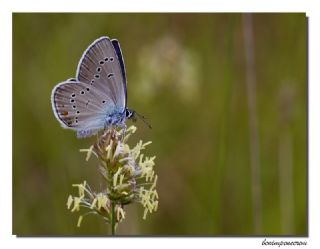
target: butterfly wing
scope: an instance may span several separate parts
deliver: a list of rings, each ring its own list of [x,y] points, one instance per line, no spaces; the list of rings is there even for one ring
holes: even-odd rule
[[[101,37],[93,42],[86,50],[82,56],[78,65],[76,79],[81,82],[85,83],[94,87],[100,91],[106,94],[115,104],[117,108],[120,112],[124,111],[126,107],[126,97],[125,78],[123,77],[124,71],[124,66],[122,56],[121,57],[121,63],[119,57],[121,54],[121,49],[120,51],[120,55],[117,53],[113,44],[108,37]],[[120,45],[118,48],[120,49]]]
[[[123,85],[125,93],[125,106],[127,106],[127,92],[126,83],[127,85],[126,79],[126,75],[124,62],[121,49],[120,47],[120,43],[115,39],[112,39],[111,41],[112,43],[118,58],[121,69],[123,81]]]
[[[117,108],[114,102],[109,96],[92,86],[82,82],[72,80],[60,83],[53,89],[51,99],[53,111],[57,119],[64,128],[75,130],[75,131],[89,133],[86,135],[80,135],[80,137],[86,136],[91,134],[104,127],[106,116],[111,114],[117,111]]]

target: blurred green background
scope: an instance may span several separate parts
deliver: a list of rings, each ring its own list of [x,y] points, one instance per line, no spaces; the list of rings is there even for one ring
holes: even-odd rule
[[[77,190],[70,185],[87,180],[90,185],[100,188],[102,180],[96,171],[97,159],[85,160],[85,155],[78,151],[82,148],[88,148],[96,138],[78,140],[72,131],[62,129],[53,114],[50,101],[51,90],[57,83],[75,76],[77,64],[83,52],[89,44],[99,37],[105,35],[119,40],[125,60],[128,83],[128,106],[147,116],[154,129],[150,130],[141,122],[137,123],[138,131],[131,141],[132,146],[139,139],[153,141],[146,154],[157,156],[155,169],[158,175],[159,210],[142,221],[143,209],[137,204],[126,207],[127,217],[119,226],[117,233],[121,235],[173,235],[182,236],[199,235],[222,236],[281,235],[307,235],[307,80],[307,19],[304,13],[286,14],[251,14],[252,30],[241,14],[85,14],[13,13],[13,235],[110,235],[109,228],[98,217],[90,216],[85,218],[80,228],[76,227],[78,213],[71,213],[66,207],[67,196]],[[247,35],[245,29],[253,34],[249,50],[245,50]],[[254,60],[251,65],[246,63],[246,56],[252,51]],[[247,78],[253,75],[253,84],[247,84]],[[253,95],[254,102],[248,101],[248,93]]]

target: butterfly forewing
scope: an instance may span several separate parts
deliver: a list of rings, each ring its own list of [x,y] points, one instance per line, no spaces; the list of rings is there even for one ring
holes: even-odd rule
[[[108,37],[101,37],[92,43],[87,49],[84,53],[79,63],[77,71],[77,81],[83,82],[104,93],[113,101],[117,108],[119,110],[123,112],[126,107],[126,93],[125,84],[123,76],[122,67],[119,61],[119,58],[112,43]],[[123,62],[122,58],[121,56],[122,64]]]
[[[93,87],[85,83],[76,81],[69,81],[58,84],[52,91],[52,101],[53,109],[58,120],[59,120],[63,127],[77,130],[96,129],[100,129],[104,127],[106,116],[116,111],[116,107],[113,101],[107,95]]]

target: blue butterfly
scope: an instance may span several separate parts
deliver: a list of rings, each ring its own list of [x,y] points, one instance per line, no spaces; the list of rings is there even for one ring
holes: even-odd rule
[[[78,65],[75,79],[70,79],[59,84],[52,89],[51,101],[54,114],[57,119],[63,127],[77,132],[77,138],[83,138],[96,134],[99,130],[108,128],[113,126],[116,127],[125,128],[125,121],[128,119],[136,120],[135,116],[136,112],[127,108],[127,93],[125,67],[119,42],[115,39],[110,40],[108,37],[101,37],[93,42],[85,51],[82,56]]]

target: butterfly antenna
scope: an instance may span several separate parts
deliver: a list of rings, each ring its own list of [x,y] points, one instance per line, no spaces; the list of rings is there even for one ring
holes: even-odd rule
[[[145,117],[144,116],[140,114],[135,111],[135,114],[148,126],[151,130],[152,128],[152,126],[147,122]]]

